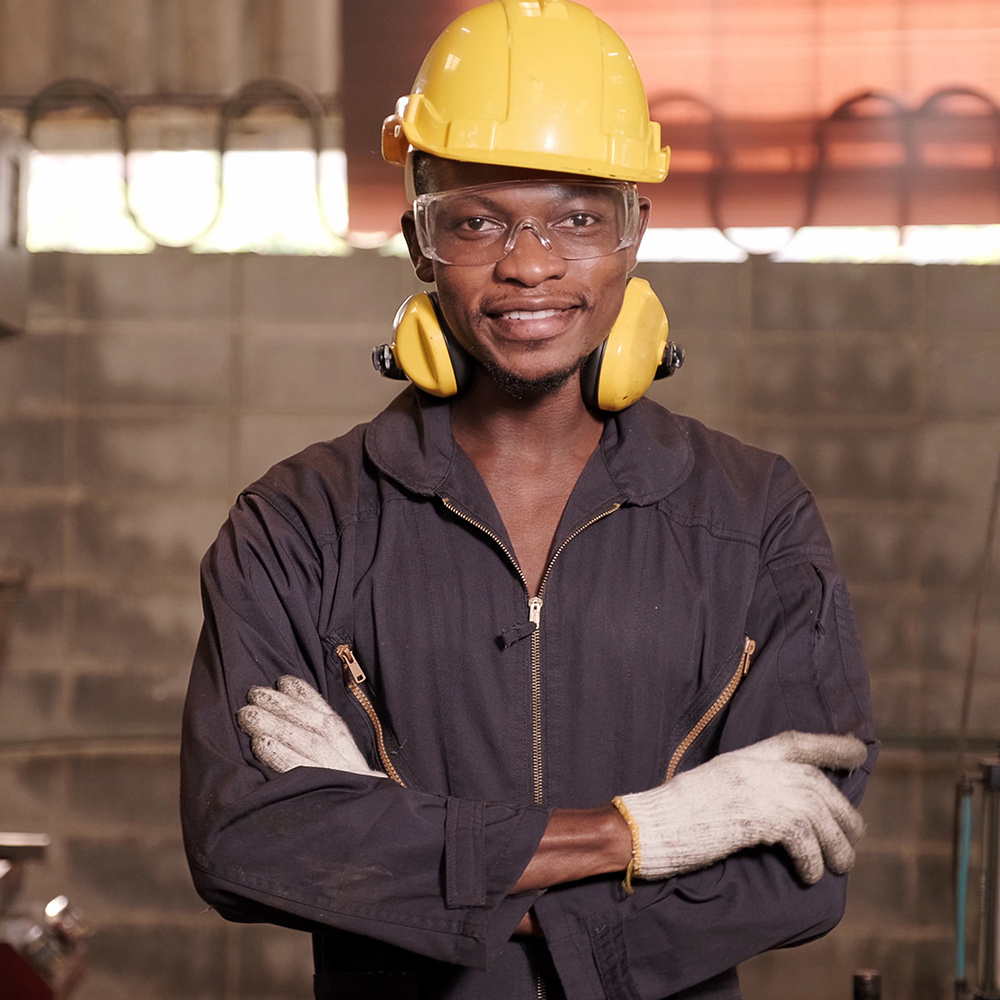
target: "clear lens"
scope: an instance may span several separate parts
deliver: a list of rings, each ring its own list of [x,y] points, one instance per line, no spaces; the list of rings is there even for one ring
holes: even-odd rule
[[[417,233],[422,252],[429,258],[446,264],[475,265],[494,263],[511,251],[519,238],[537,238],[546,249],[569,261],[609,255],[634,244],[638,230],[638,195],[633,184],[609,182],[545,182],[523,181],[486,185],[417,196],[414,205]],[[528,229],[532,235],[521,235]]]

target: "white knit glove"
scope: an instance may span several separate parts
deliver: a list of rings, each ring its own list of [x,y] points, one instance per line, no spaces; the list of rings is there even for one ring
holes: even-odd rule
[[[253,753],[262,763],[279,772],[285,772],[296,767],[317,767],[385,777],[384,773],[371,768],[358,748],[346,724],[314,688],[301,678],[285,675],[279,679],[276,690],[259,686],[251,687],[248,696],[249,704],[238,710],[237,719],[242,730],[251,737]]]
[[[660,879],[709,865],[739,850],[753,846],[781,844],[789,854],[801,879],[809,885],[820,880],[825,866],[837,873],[847,872],[855,862],[854,844],[865,831],[860,815],[819,768],[854,770],[866,760],[866,746],[853,736],[810,734],[791,731],[719,756],[648,791],[616,797],[614,803],[629,824],[633,839],[633,858],[629,874],[648,879]]]

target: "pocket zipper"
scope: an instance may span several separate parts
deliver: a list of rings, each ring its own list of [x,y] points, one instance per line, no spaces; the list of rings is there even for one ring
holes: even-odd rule
[[[405,783],[389,757],[385,743],[383,729],[377,713],[371,701],[359,685],[366,681],[366,676],[358,663],[350,646],[346,644],[336,646],[336,652],[344,667],[345,678],[348,689],[359,703],[373,725],[379,758],[388,777],[405,788]]]
[[[717,714],[726,706],[749,671],[751,658],[756,648],[755,641],[745,636],[743,652],[735,673],[718,697],[702,716],[675,750],[670,760],[664,781],[670,781],[675,775],[681,759],[690,747]]]

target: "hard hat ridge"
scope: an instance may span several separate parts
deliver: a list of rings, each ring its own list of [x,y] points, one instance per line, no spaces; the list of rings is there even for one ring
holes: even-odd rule
[[[447,27],[431,48],[419,70],[411,93],[398,101],[396,111],[383,125],[383,156],[390,162],[403,164],[410,147],[445,158],[636,181],[660,181],[666,176],[669,150],[660,148],[659,124],[650,121],[641,79],[625,44],[617,34],[586,7],[568,0],[494,0],[464,13]]]

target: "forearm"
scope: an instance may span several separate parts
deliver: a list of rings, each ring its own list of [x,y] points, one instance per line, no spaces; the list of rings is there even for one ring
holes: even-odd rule
[[[631,860],[632,842],[630,830],[618,810],[610,805],[589,809],[556,809],[551,815],[544,835],[531,860],[510,892],[517,893],[581,879],[596,875],[625,870]]]

